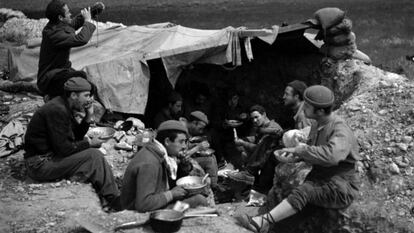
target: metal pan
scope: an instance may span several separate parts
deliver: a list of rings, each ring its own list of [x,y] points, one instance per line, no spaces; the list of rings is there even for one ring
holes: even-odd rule
[[[157,210],[150,213],[149,220],[142,222],[130,222],[119,225],[115,227],[115,231],[123,229],[129,229],[138,227],[149,223],[152,228],[155,232],[165,233],[170,232],[177,232],[181,227],[183,219],[191,217],[214,217],[219,216],[216,214],[217,210],[213,208],[209,208],[203,210],[193,211],[185,214],[181,212],[175,210],[169,209]]]

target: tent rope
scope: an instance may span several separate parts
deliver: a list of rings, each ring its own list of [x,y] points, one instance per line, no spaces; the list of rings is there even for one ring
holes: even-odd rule
[[[96,25],[96,47],[100,46],[99,45],[99,34],[98,19],[98,15],[96,15],[96,21],[95,19]]]

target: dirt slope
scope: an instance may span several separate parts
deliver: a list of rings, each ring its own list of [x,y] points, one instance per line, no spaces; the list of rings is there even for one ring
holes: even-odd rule
[[[414,216],[412,199],[414,195],[414,156],[413,151],[414,121],[413,82],[404,77],[391,73],[386,72],[373,66],[368,66],[357,62],[355,66],[362,78],[359,87],[348,101],[336,113],[343,116],[355,132],[358,138],[363,159],[359,167],[360,174],[363,179],[360,196],[356,202],[349,210],[350,215],[354,218],[371,225],[363,231],[380,232],[414,232]],[[346,73],[348,65],[344,63],[340,69]]]

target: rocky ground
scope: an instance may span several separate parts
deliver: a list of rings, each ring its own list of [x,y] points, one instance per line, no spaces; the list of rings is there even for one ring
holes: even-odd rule
[[[337,110],[337,114],[343,116],[354,130],[358,137],[363,158],[358,167],[362,180],[360,195],[353,205],[345,213],[349,218],[345,225],[346,232],[414,232],[414,205],[412,201],[414,194],[414,157],[413,153],[414,121],[413,82],[406,78],[392,73],[385,72],[375,67],[366,65],[357,61],[349,60],[338,65],[342,75],[348,75],[358,69],[361,79],[360,83],[350,99]],[[125,218],[103,212],[96,195],[88,185],[73,183],[62,181],[55,183],[39,184],[33,183],[26,179],[22,162],[23,151],[19,150],[13,154],[0,159],[0,201],[5,208],[0,209],[2,232],[61,232],[82,230],[71,219],[78,213],[89,213],[100,222],[106,222],[109,228],[134,216],[143,217],[132,213],[124,214]],[[33,111],[42,104],[41,100],[32,94],[22,93],[14,94],[1,92],[2,103],[10,107],[9,113],[2,115],[2,128],[11,120]],[[223,232],[240,231],[229,217],[215,219],[196,219],[188,220],[188,232],[195,230],[203,232]],[[108,157],[118,177],[122,175],[122,170],[128,160],[128,152],[119,152]],[[217,205],[223,216],[231,216],[241,203]],[[207,225],[199,228],[190,228],[201,223]]]
[[[363,181],[361,187],[360,196],[354,205],[349,208],[349,213],[352,218],[360,219],[354,225],[357,230],[361,222],[367,224],[366,228],[362,227],[359,232],[414,232],[414,205],[413,201],[414,193],[414,162],[413,145],[414,113],[413,90],[414,84],[411,80],[392,73],[385,72],[375,67],[358,64],[355,66],[345,63],[338,69],[347,74],[348,68],[359,70],[362,79],[359,86],[350,99],[341,106],[337,113],[345,118],[358,137],[363,159],[359,165],[358,169]]]

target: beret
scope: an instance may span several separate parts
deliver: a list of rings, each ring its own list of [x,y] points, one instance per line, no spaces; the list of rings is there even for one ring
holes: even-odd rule
[[[208,118],[203,112],[199,111],[194,111],[190,113],[191,116],[203,122],[207,125],[209,124],[209,122]]]
[[[82,91],[91,91],[92,87],[90,83],[86,79],[79,77],[73,77],[69,79],[64,83],[64,90],[69,91],[81,92]]]
[[[307,87],[307,86],[303,81],[295,80],[291,82],[286,85],[291,87],[302,95],[303,95],[304,92]]]
[[[162,122],[159,126],[157,130],[158,132],[166,130],[174,130],[181,131],[186,134],[188,134],[188,130],[186,126],[181,122],[176,120],[167,120],[169,121]]]
[[[334,95],[332,91],[328,88],[324,86],[319,85],[315,85],[307,88],[304,93],[304,100],[311,105],[317,108],[325,108],[330,107],[333,105],[334,101]]]

